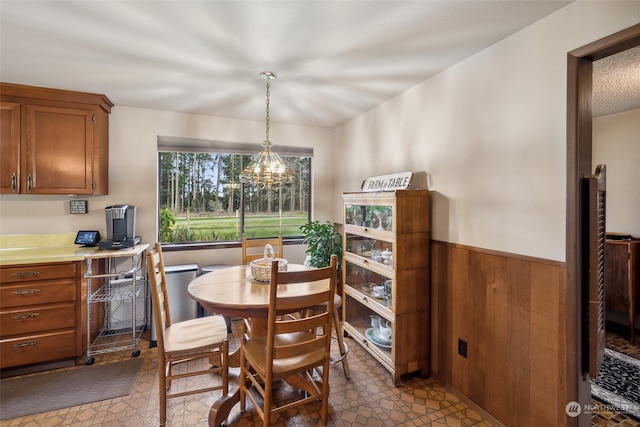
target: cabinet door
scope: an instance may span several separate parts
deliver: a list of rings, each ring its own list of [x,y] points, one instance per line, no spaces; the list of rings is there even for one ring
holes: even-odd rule
[[[20,193],[19,179],[20,173],[19,167],[20,167],[19,157],[20,153],[20,104],[12,102],[3,102],[0,102],[0,193]]]
[[[627,314],[629,310],[630,299],[629,272],[629,245],[624,243],[615,243],[607,242],[606,247],[605,287],[605,306],[607,311],[612,311],[621,312]]]
[[[22,177],[23,192],[37,194],[92,194],[93,170],[93,110],[88,110],[35,105],[27,105],[26,152]]]

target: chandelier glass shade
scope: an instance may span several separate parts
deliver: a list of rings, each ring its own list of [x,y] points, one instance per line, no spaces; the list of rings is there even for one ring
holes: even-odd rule
[[[240,175],[240,181],[243,183],[255,184],[259,189],[277,189],[284,185],[293,182],[294,173],[285,164],[277,153],[271,151],[272,143],[269,139],[269,132],[270,106],[269,102],[270,90],[270,80],[278,76],[272,72],[266,71],[259,74],[266,80],[266,140],[262,143],[263,149],[260,153],[258,153]]]
[[[259,189],[268,188],[279,188],[281,185],[291,183],[293,179],[293,173],[284,163],[278,154],[271,150],[272,143],[266,139],[262,144],[264,149],[259,153],[255,157],[243,171],[240,175],[240,181],[244,183],[250,183],[255,184]]]

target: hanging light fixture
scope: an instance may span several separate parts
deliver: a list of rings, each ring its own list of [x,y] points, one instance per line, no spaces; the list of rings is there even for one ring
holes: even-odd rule
[[[263,148],[242,172],[239,179],[243,183],[251,183],[262,189],[266,188],[271,189],[276,189],[285,184],[291,183],[295,174],[284,163],[278,154],[271,151],[272,143],[269,139],[269,134],[270,126],[269,122],[270,116],[270,104],[269,100],[270,92],[270,80],[278,76],[273,72],[265,71],[260,73],[261,77],[266,80],[266,139],[262,144]]]

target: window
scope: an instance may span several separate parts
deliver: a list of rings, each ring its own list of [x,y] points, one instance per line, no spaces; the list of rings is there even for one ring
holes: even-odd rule
[[[250,238],[275,237],[281,232],[284,237],[301,237],[300,226],[310,221],[311,173],[311,158],[313,153],[311,149],[291,147],[275,147],[278,153],[295,174],[294,183],[277,190],[259,189],[252,185],[247,185],[239,183],[239,174],[262,147],[258,144],[241,144],[186,138],[158,137],[160,242],[179,244],[227,241],[239,241],[243,232]]]

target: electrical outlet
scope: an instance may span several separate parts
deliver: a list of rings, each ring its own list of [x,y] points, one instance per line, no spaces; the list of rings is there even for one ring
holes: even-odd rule
[[[464,340],[460,338],[458,338],[458,354],[465,358],[467,358],[467,342]]]

